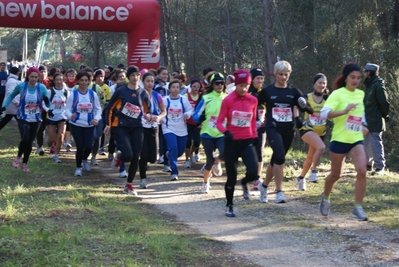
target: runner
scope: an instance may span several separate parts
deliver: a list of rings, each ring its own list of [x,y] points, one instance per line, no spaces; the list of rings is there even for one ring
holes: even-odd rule
[[[149,111],[150,121],[148,121],[142,118],[143,134],[143,146],[141,151],[139,163],[140,181],[140,188],[143,189],[147,188],[147,174],[148,162],[155,163],[157,159],[157,149],[158,129],[159,123],[166,114],[166,111],[162,96],[157,92],[153,90],[154,84],[155,76],[152,72],[148,72],[143,74],[142,83],[143,81],[144,88],[147,92],[149,96],[151,107]]]
[[[264,182],[257,185],[260,192],[259,200],[264,203],[268,202],[267,193],[267,188],[273,177],[275,178],[276,188],[277,193],[275,203],[285,203],[286,201],[282,188],[283,176],[283,170],[285,161],[285,157],[292,143],[294,135],[294,125],[293,112],[295,106],[299,107],[301,111],[306,111],[312,114],[312,108],[308,106],[306,101],[302,96],[301,91],[295,87],[291,87],[288,83],[292,70],[290,63],[286,61],[278,61],[274,67],[274,73],[276,76],[276,82],[263,89],[259,94],[258,99],[259,103],[265,105],[267,109],[265,125],[268,143],[271,147],[273,151],[271,159],[266,171],[266,176]]]
[[[77,83],[76,77],[77,73],[76,70],[71,68],[72,69],[68,69],[65,74],[66,76],[66,80],[65,82],[67,86],[70,93],[70,95],[73,91]],[[71,142],[71,134],[69,120],[67,120],[66,123],[66,128],[64,140],[64,147],[68,153],[70,151],[72,147]]]
[[[192,107],[187,98],[184,97],[179,94],[180,90],[180,85],[178,80],[174,80],[169,83],[168,89],[170,94],[164,100],[164,104],[166,108],[166,115],[163,120],[162,127],[163,134],[166,142],[167,149],[165,153],[167,159],[168,158],[171,171],[170,181],[174,181],[178,180],[178,175],[179,173],[177,165],[179,157],[184,153],[186,144],[187,132],[186,120],[190,118],[193,112]]]
[[[151,121],[151,115],[148,114],[150,105],[149,97],[146,91],[138,86],[138,82],[140,78],[139,69],[135,66],[130,66],[127,71],[127,75],[129,83],[117,89],[114,93],[105,110],[106,126],[103,133],[107,134],[110,130],[119,150],[110,165],[114,169],[119,168],[122,162],[130,162],[127,179],[123,192],[132,195],[138,195],[134,189],[132,184],[136,174],[139,162],[139,158],[142,147],[143,137],[142,116],[147,121]]]
[[[334,82],[334,90],[325,103],[321,111],[321,119],[333,119],[334,124],[329,149],[330,150],[331,170],[330,174],[326,177],[324,191],[321,196],[320,211],[323,216],[328,216],[330,208],[330,196],[334,183],[340,179],[343,161],[348,154],[354,164],[357,173],[355,187],[355,205],[352,212],[354,217],[361,221],[367,221],[368,219],[363,210],[362,204],[366,189],[366,177],[367,169],[366,156],[364,146],[364,137],[368,132],[367,124],[365,120],[365,112],[363,100],[365,95],[363,91],[357,88],[361,82],[362,74],[360,67],[354,63],[348,63],[343,67],[341,75],[336,78]]]
[[[227,176],[227,180],[225,184],[225,192],[227,201],[225,215],[228,217],[235,217],[233,206],[234,187],[237,181],[237,163],[240,156],[246,168],[246,172],[245,176],[241,181],[244,199],[249,200],[250,196],[247,183],[257,179],[257,155],[253,143],[258,137],[256,122],[256,117],[258,106],[257,98],[247,93],[251,82],[251,75],[247,70],[239,69],[233,73],[235,79],[236,89],[227,96],[223,101],[220,109],[220,113],[217,119],[216,126],[219,131],[224,133],[224,156]],[[224,126],[226,119],[227,121],[226,126]]]
[[[210,189],[210,177],[212,176],[212,172],[217,176],[221,176],[223,171],[222,170],[221,163],[224,153],[224,135],[216,127],[216,122],[220,112],[223,99],[226,97],[226,88],[224,76],[220,73],[214,73],[209,78],[209,83],[206,89],[207,94],[204,95],[196,107],[193,118],[196,122],[202,124],[200,132],[201,138],[201,142],[203,146],[206,157],[206,163],[203,168],[203,182],[201,190],[202,193],[209,193]],[[214,157],[214,151],[217,149],[219,153],[219,157]]]
[[[303,127],[301,127],[299,131],[301,138],[309,147],[306,160],[304,162],[301,174],[295,179],[298,186],[298,190],[306,190],[306,179],[303,179],[311,168],[311,173],[309,177],[309,182],[317,183],[317,167],[319,164],[321,156],[325,149],[324,138],[326,134],[326,120],[320,118],[320,112],[328,96],[327,79],[325,75],[321,73],[317,73],[313,79],[313,92],[305,95],[305,98],[314,111],[313,114],[304,113],[304,120],[302,123]]]
[[[0,119],[0,130],[6,126],[12,119],[13,117],[17,119],[16,115],[18,110],[19,104],[19,96],[17,95],[12,101],[10,105],[6,108],[5,115],[4,117]],[[15,67],[11,67],[10,69],[10,73],[8,77],[5,86],[6,88],[4,101],[12,92],[18,84],[22,83],[20,82],[22,81],[18,80],[18,76],[20,72],[19,68]]]
[[[49,100],[47,90],[45,86],[38,82],[40,71],[36,68],[32,67],[27,70],[25,82],[18,84],[12,92],[5,100],[0,110],[0,115],[8,107],[16,96],[20,93],[20,98],[17,116],[18,127],[21,135],[21,140],[19,144],[17,156],[11,165],[16,168],[20,167],[20,163],[22,158],[22,163],[21,167],[23,172],[29,172],[30,170],[27,164],[32,150],[32,144],[35,138],[41,123],[41,116],[42,102],[44,101],[47,106],[49,105]]]
[[[92,150],[93,136],[94,132],[93,127],[96,126],[101,118],[101,106],[97,94],[95,94],[93,90],[89,89],[89,85],[91,82],[91,75],[85,71],[81,71],[77,76],[78,86],[67,100],[67,105],[65,113],[70,122],[71,130],[76,146],[75,160],[77,169],[75,171],[74,176],[82,176],[82,168],[86,171],[91,171],[91,166],[87,159]]]
[[[55,148],[55,150],[52,158],[54,162],[60,163],[59,154],[63,143],[66,126],[66,121],[67,117],[65,113],[66,109],[66,103],[68,98],[70,94],[68,90],[64,88],[63,77],[62,73],[54,73],[53,79],[55,86],[49,90],[50,98],[50,107],[48,108],[44,107],[48,115],[48,117],[46,121],[48,133],[48,142],[50,146]]]

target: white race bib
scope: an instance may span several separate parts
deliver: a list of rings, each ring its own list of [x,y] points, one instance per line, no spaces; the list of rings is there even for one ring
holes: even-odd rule
[[[176,121],[177,121],[181,118],[182,114],[182,109],[180,108],[169,108],[168,111],[168,117],[173,120]]]
[[[349,115],[345,124],[345,130],[356,132],[362,132],[363,129],[362,124],[362,117],[359,116]]]
[[[125,115],[129,117],[137,119],[139,116],[141,112],[141,111],[140,107],[130,103],[126,103],[123,108],[121,112]]]
[[[292,122],[292,112],[291,108],[281,108],[276,107],[272,108],[272,118],[278,122]]]
[[[61,100],[59,100],[53,99],[52,103],[54,108],[54,110],[60,110],[65,106],[65,102]]]
[[[92,113],[93,107],[92,103],[87,102],[85,103],[78,103],[77,106],[77,112],[80,113]]]
[[[208,127],[211,128],[216,128],[216,122],[218,117],[216,116],[211,116],[209,120]]]
[[[231,124],[234,126],[239,127],[250,127],[253,114],[251,112],[237,111],[233,111],[232,114]]]
[[[321,126],[326,125],[326,120],[321,118],[321,115],[319,114],[310,114],[309,116],[309,120],[313,126]]]
[[[38,104],[33,103],[25,105],[25,112],[28,116],[29,115],[40,113],[40,108]]]

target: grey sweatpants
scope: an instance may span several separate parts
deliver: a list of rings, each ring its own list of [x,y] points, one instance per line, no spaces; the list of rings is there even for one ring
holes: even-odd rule
[[[367,161],[367,165],[372,166],[374,162],[374,169],[384,170],[385,168],[385,163],[384,148],[383,144],[382,137],[383,132],[369,132],[365,138],[365,146]]]

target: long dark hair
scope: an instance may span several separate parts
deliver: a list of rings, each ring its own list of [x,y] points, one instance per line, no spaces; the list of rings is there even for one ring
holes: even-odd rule
[[[334,81],[333,86],[333,90],[346,86],[346,79],[350,73],[354,71],[358,71],[361,72],[361,69],[356,63],[352,62],[348,62],[343,68],[341,73]]]

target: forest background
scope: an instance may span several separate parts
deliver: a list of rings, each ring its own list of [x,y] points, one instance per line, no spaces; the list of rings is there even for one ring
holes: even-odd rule
[[[161,65],[168,67],[169,71],[178,70],[190,77],[202,77],[202,69],[209,66],[226,74],[232,73],[235,69],[261,67],[266,74],[265,86],[274,81],[273,72],[274,63],[279,60],[288,60],[294,68],[289,82],[306,93],[312,91],[312,79],[315,74],[321,72],[327,75],[330,86],[346,62],[354,61],[363,68],[368,61],[380,65],[380,75],[385,81],[391,104],[391,117],[385,137],[385,147],[389,166],[398,168],[399,153],[396,153],[399,129],[397,112],[399,104],[398,96],[399,54],[399,0],[216,0],[159,0],[162,9],[161,22]],[[24,29],[0,28],[0,48],[8,49],[8,60],[23,60],[24,43],[28,43],[27,58],[34,59],[38,47],[38,43],[42,41],[43,53],[43,63],[77,68],[81,63],[90,66],[115,65],[126,62],[127,39],[125,33],[93,32],[58,30],[27,30],[27,35]]]

